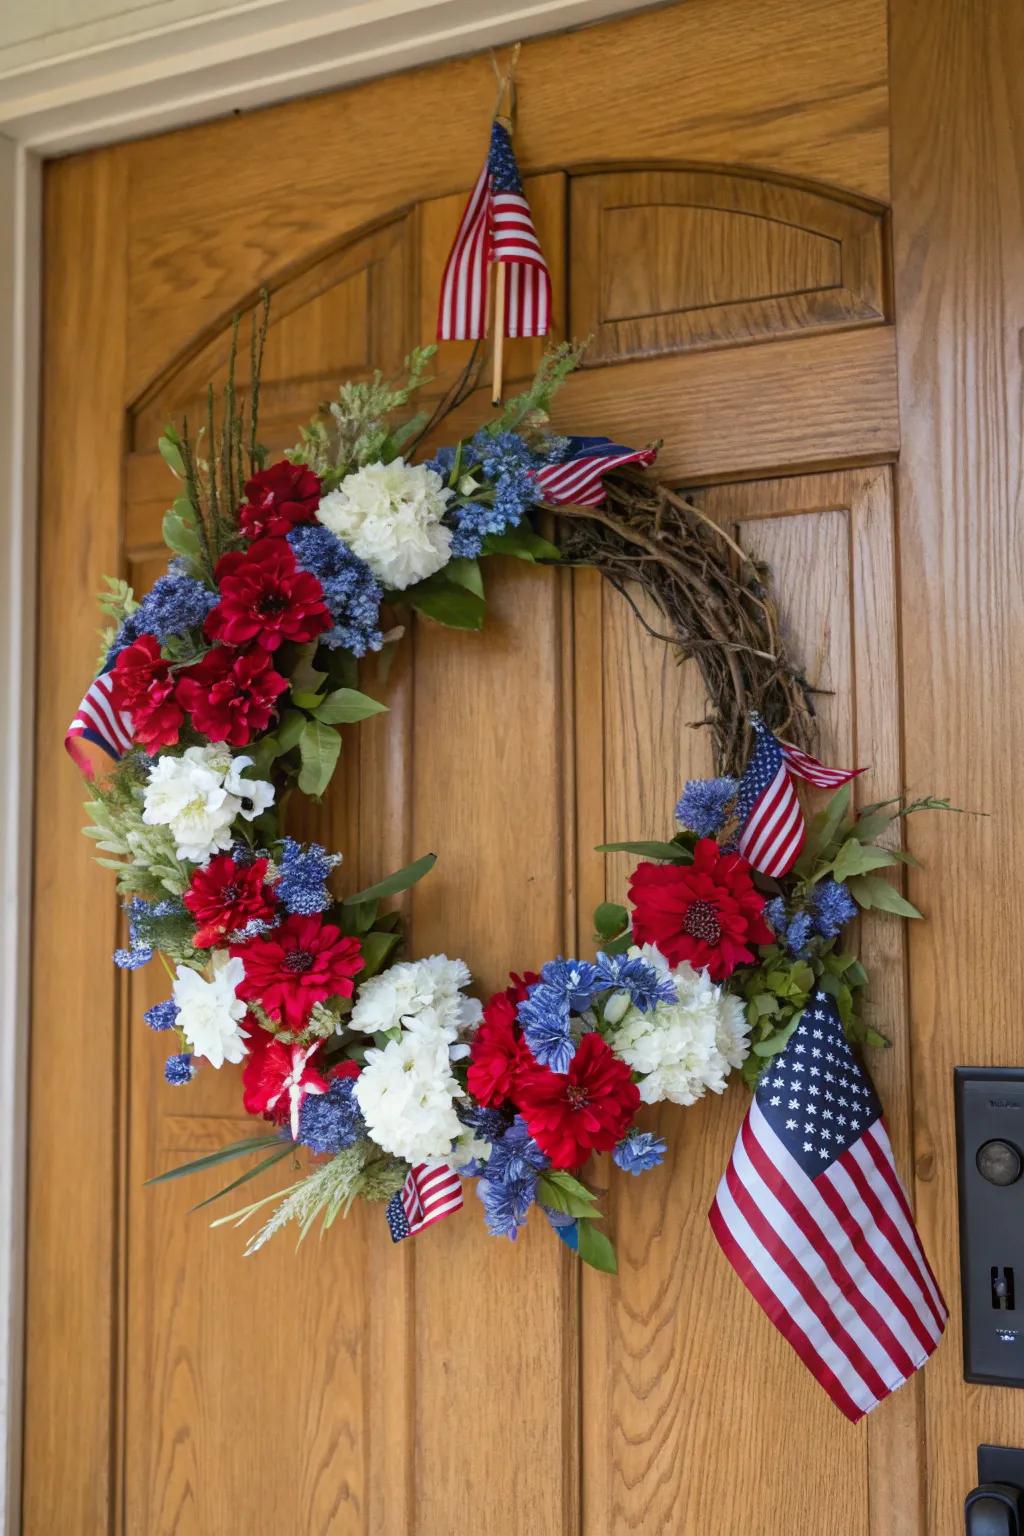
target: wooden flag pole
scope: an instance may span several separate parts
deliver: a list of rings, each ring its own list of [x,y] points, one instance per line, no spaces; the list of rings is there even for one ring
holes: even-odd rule
[[[502,400],[504,349],[506,318],[506,301],[507,265],[503,262],[497,262],[494,289],[494,329],[492,391],[492,405],[499,406]]]

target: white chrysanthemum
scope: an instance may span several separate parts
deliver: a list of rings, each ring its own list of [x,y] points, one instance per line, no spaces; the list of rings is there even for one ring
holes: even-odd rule
[[[686,962],[672,970],[656,948],[631,949],[673,980],[677,1001],[658,1004],[649,1013],[630,1006],[607,1036],[613,1051],[640,1076],[639,1089],[641,1099],[648,1104],[668,1100],[683,1105],[693,1104],[709,1090],[722,1093],[730,1069],[742,1065],[749,1048],[743,1004],[711,981],[706,970],[696,971]]]
[[[338,488],[321,499],[316,515],[320,522],[338,536],[372,570],[385,587],[398,592],[440,570],[449,561],[452,533],[441,521],[453,493],[443,485],[440,475],[424,465],[409,465],[400,458],[389,464],[372,463],[346,476]]]
[[[389,1042],[385,1048],[367,1050],[365,1066],[352,1088],[372,1139],[387,1152],[413,1163],[446,1156],[463,1129],[454,1108],[454,1101],[464,1095],[451,1071],[448,1044],[441,1033],[404,1033],[400,1040]]]
[[[167,825],[175,840],[177,857],[202,864],[214,853],[228,849],[232,842],[231,826],[239,815],[251,821],[274,802],[274,788],[269,782],[242,778],[242,770],[253,762],[249,757],[232,758],[229,750],[220,746],[191,746],[180,756],[163,755],[152,765],[144,795],[143,821],[150,825]]]
[[[439,1033],[450,1046],[477,1026],[481,1016],[481,1004],[475,999],[465,997],[460,990],[472,980],[468,968],[462,960],[452,960],[443,954],[412,962],[400,962],[362,984],[347,1025],[370,1034],[386,1032],[396,1027],[420,1034]]]
[[[246,1056],[248,1033],[240,1027],[247,1011],[245,1003],[237,998],[235,989],[245,975],[241,959],[228,957],[226,951],[217,951],[213,957],[211,979],[207,980],[199,972],[182,965],[178,965],[173,986],[173,997],[178,1009],[178,1023],[186,1037],[194,1055],[204,1057],[217,1069],[227,1062],[238,1064]]]

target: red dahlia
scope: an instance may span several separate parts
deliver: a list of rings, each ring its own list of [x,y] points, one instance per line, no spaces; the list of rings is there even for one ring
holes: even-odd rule
[[[267,535],[284,537],[296,524],[313,522],[320,498],[321,486],[318,476],[306,466],[281,461],[254,474],[244,487],[246,501],[239,509],[239,520],[243,533],[250,539],[257,539]]]
[[[194,941],[197,948],[209,948],[222,943],[226,936],[255,919],[273,922],[276,912],[272,891],[265,886],[268,864],[267,858],[258,858],[247,864],[239,864],[229,852],[212,857],[205,867],[194,870],[189,888],[181,898],[198,925]]]
[[[177,742],[185,713],[175,697],[175,686],[168,663],[162,658],[159,643],[153,634],[145,634],[118,654],[111,676],[111,697],[114,707],[131,715],[133,740],[151,753]]]
[[[774,936],[763,917],[764,899],[753,885],[747,861],[736,852],[722,852],[711,838],[697,842],[692,866],[641,864],[631,876],[629,895],[635,909],[632,926],[637,941],[655,944],[672,966],[687,960],[694,968],[706,968],[713,981],[725,980],[739,965],[755,959],[749,944],[772,943]]]
[[[248,1113],[263,1116],[278,1124],[289,1121],[293,1140],[297,1140],[299,1132],[299,1115],[304,1098],[310,1094],[321,1094],[327,1091],[328,1083],[311,1063],[324,1042],[318,1040],[307,1046],[286,1045],[250,1022],[247,1027],[251,1029],[249,1052],[243,1072],[243,1102]]]
[[[516,1025],[516,1003],[508,994],[513,988],[497,994],[490,998],[484,1010],[483,1019],[473,1040],[467,1081],[470,1092],[479,1104],[498,1107],[513,1095],[513,1088],[520,1065],[534,1058],[521,1040]]]
[[[230,948],[231,955],[242,959],[246,975],[237,988],[237,995],[245,1001],[258,1001],[271,1017],[292,1032],[304,1029],[314,1004],[333,996],[350,997],[354,989],[353,978],[362,967],[361,949],[357,939],[343,936],[337,927],[324,922],[320,913],[313,916],[288,916],[271,933]]]
[[[530,1064],[522,1067],[517,1075],[516,1101],[529,1131],[556,1169],[577,1169],[593,1151],[609,1151],[625,1134],[641,1101],[627,1065],[616,1057],[598,1033],[584,1033],[567,1074],[558,1074],[530,1058]]]
[[[316,577],[300,569],[285,538],[264,538],[251,545],[245,553],[231,552],[220,558],[215,573],[221,599],[204,621],[208,638],[239,649],[253,641],[267,651],[275,651],[284,640],[305,643],[332,626],[332,621],[323,600],[323,589]]]
[[[235,746],[245,745],[267,727],[277,707],[277,700],[288,688],[287,680],[274,670],[267,652],[257,645],[244,653],[217,647],[180,675],[177,687],[177,698],[191,716],[196,731],[216,742],[223,741]]]

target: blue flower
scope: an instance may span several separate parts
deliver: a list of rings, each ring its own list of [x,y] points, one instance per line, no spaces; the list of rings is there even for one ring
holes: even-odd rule
[[[610,989],[628,992],[632,1005],[644,1012],[650,1012],[658,1002],[675,1003],[677,998],[674,982],[641,956],[609,955],[600,951],[597,957],[597,973],[601,985]]]
[[[800,955],[805,949],[811,935],[812,925],[810,915],[802,911],[795,914],[788,924],[785,935],[785,941],[788,951],[795,956]]]
[[[494,1143],[505,1134],[511,1123],[510,1112],[504,1109],[489,1108],[456,1100],[455,1107],[456,1114],[462,1125],[473,1131],[476,1136],[489,1142]]]
[[[456,447],[443,446],[436,451],[434,457],[427,461],[425,467],[435,472],[447,483],[458,459],[458,451]]]
[[[729,805],[736,796],[738,785],[735,779],[728,777],[706,780],[693,780],[686,784],[675,809],[675,814],[677,821],[701,838],[712,837],[719,832],[726,823]]]
[[[515,1239],[536,1197],[536,1188],[534,1180],[510,1185],[491,1182],[489,1178],[479,1178],[476,1187],[478,1195],[484,1205],[486,1226],[492,1235]]]
[[[172,998],[157,1003],[144,1011],[143,1017],[149,1028],[155,1031],[165,1031],[175,1027],[179,1010]]]
[[[307,916],[324,911],[332,904],[332,898],[326,886],[326,878],[339,861],[339,856],[330,854],[320,845],[313,843],[304,846],[288,836],[280,844],[283,851],[276,859],[281,874],[274,893],[290,914]]]
[[[633,1129],[613,1148],[613,1160],[623,1170],[637,1176],[643,1172],[660,1165],[667,1151],[667,1145],[664,1140],[650,1132]]]
[[[542,981],[553,993],[564,997],[571,1012],[581,1012],[590,1006],[595,993],[600,987],[597,969],[593,963],[572,959],[565,959],[560,956],[542,966],[541,975]]]
[[[300,1108],[298,1141],[308,1147],[316,1154],[335,1154],[352,1145],[365,1134],[365,1123],[353,1093],[354,1081],[350,1078],[334,1078],[325,1094],[307,1094]]]
[[[774,897],[765,904],[764,913],[766,920],[778,936],[784,936],[787,925],[787,917],[784,898],[780,897]]]
[[[562,993],[544,984],[534,984],[527,1000],[519,1005],[517,1015],[526,1042],[537,1061],[556,1072],[566,1073],[575,1054],[576,1046],[570,1031],[568,1000]]]
[[[134,946],[130,948],[119,948],[114,951],[113,958],[115,965],[124,970],[133,971],[142,967],[152,959],[153,950],[145,946]]]
[[[811,898],[814,930],[826,939],[836,937],[843,926],[857,914],[857,906],[844,884],[831,877],[826,877],[813,888]]]
[[[122,623],[106,657],[108,666],[119,653],[143,634],[152,633],[161,642],[173,636],[181,636],[192,630],[201,628],[208,613],[219,602],[219,595],[196,579],[172,568],[171,572],[160,577],[135,610]]]
[[[330,648],[343,648],[361,658],[369,650],[380,650],[383,644],[380,620],[381,588],[369,567],[352,552],[345,543],[320,523],[294,527],[287,537],[299,565],[317,577],[324,591],[324,599],[336,625],[320,639]]]
[[[508,1184],[517,1184],[525,1180],[536,1178],[537,1173],[548,1166],[548,1160],[530,1134],[521,1116],[516,1116],[511,1125],[501,1137],[493,1143],[491,1153],[486,1165],[488,1179],[493,1183]]]
[[[174,1086],[182,1086],[191,1081],[196,1073],[191,1053],[172,1054],[165,1063],[164,1074],[167,1083]]]

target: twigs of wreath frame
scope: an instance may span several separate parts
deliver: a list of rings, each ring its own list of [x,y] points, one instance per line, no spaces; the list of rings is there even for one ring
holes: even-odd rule
[[[749,714],[756,710],[776,735],[810,751],[815,739],[813,689],[785,644],[769,567],[753,557],[685,495],[630,469],[605,477],[606,501],[600,508],[550,507],[563,524],[562,557],[570,564],[595,567],[627,599],[646,631],[674,647],[678,661],[694,660],[700,670],[708,698],[708,715],[691,726],[710,729],[716,773],[740,775],[751,751]],[[637,587],[647,594],[666,622],[657,629],[629,592]]]

